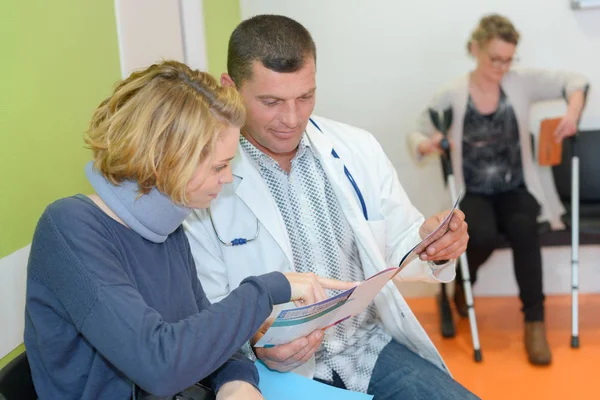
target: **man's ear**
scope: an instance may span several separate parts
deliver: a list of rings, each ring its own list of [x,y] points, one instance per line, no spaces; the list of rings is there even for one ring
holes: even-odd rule
[[[233,87],[235,88],[236,86],[234,82],[230,76],[226,73],[223,73],[221,76],[220,80],[221,86],[226,87]]]

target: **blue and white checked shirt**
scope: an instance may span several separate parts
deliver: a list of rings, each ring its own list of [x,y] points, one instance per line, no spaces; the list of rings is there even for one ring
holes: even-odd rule
[[[280,167],[277,162],[259,150],[243,137],[240,141],[243,149],[254,162],[262,177],[266,182],[282,215],[291,244],[295,272],[312,272],[320,276],[347,281],[361,281],[365,279],[352,229],[344,215],[329,181],[307,138],[303,136],[296,154],[291,163],[291,169],[289,174]],[[367,391],[373,369],[380,352],[391,340],[391,336],[384,331],[375,307],[372,302],[364,312],[335,326],[327,331],[321,347],[316,354],[316,379],[332,380],[332,371],[336,371],[348,389],[363,392]],[[336,295],[339,291],[329,291],[328,295]]]

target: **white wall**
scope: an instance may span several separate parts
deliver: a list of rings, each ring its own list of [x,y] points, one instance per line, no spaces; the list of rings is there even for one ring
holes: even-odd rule
[[[2,321],[0,332],[0,359],[13,350],[23,342],[25,299],[27,261],[29,254],[30,247],[29,245],[9,255],[0,259],[0,295],[0,321]]]
[[[398,171],[401,181],[412,199],[426,215],[448,207],[450,201],[443,187],[439,163],[433,162],[423,168],[414,165],[405,146],[405,136],[414,126],[414,121],[435,91],[442,85],[467,72],[474,64],[466,54],[466,41],[481,16],[493,12],[505,14],[514,22],[523,37],[518,50],[519,65],[579,71],[590,78],[592,88],[581,127],[600,127],[600,9],[572,11],[567,0],[458,0],[454,1],[340,0],[240,0],[242,18],[264,13],[288,15],[307,27],[316,41],[318,57],[317,66],[318,94],[316,113],[365,128],[378,138]],[[564,110],[564,104],[558,102],[533,109],[532,130],[536,130],[542,116],[555,116]],[[506,285],[512,284],[512,273],[507,275]],[[547,257],[550,269],[555,259]],[[600,247],[595,247],[596,254],[600,256]],[[505,258],[496,264],[506,263]],[[508,286],[502,290],[510,291]]]
[[[204,38],[204,26],[202,0],[180,0],[174,1],[152,0],[115,0],[115,4],[122,76],[126,77],[134,70],[146,67],[163,59],[169,59],[186,62],[195,69],[207,70],[206,46]]]

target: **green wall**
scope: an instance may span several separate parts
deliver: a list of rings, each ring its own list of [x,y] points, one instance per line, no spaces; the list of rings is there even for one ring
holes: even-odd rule
[[[216,77],[219,78],[222,73],[226,72],[227,58],[227,48],[230,35],[241,20],[240,11],[239,0],[204,0],[203,5],[208,63],[209,72]]]
[[[72,0],[50,1],[36,0],[32,1],[4,0],[0,3],[0,48],[2,60],[0,66],[0,258],[30,243],[35,225],[47,204],[59,198],[81,192],[89,192],[90,188],[84,179],[83,167],[90,154],[83,147],[82,136],[94,109],[110,92],[114,84],[120,77],[118,46],[113,5],[112,1],[90,1]]]
[[[90,188],[84,178],[81,168],[90,155],[83,147],[82,137],[95,106],[107,95],[120,76],[116,28],[112,1],[87,2],[74,0],[20,2],[16,0],[0,1],[0,50],[2,54],[0,65],[0,171],[0,257],[4,257],[29,243],[37,221],[47,204],[59,198],[79,192],[89,192]],[[240,21],[239,0],[203,0],[209,69],[217,77],[226,70],[226,55],[229,35]]]

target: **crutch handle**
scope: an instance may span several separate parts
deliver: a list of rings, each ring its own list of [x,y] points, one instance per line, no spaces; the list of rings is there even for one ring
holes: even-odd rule
[[[446,136],[440,142],[440,146],[442,150],[446,153],[449,152],[450,148],[450,143]]]
[[[447,135],[444,135],[440,142],[440,147],[442,150],[446,158],[448,163],[450,162],[450,143],[447,137]]]

